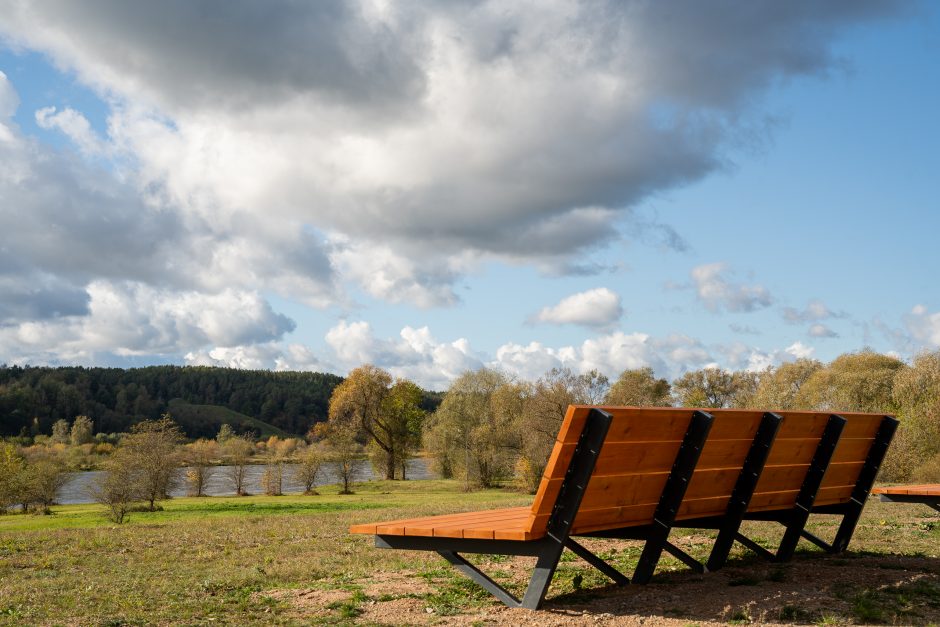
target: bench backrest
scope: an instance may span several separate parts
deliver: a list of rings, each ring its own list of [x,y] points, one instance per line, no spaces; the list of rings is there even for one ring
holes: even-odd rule
[[[614,417],[571,530],[575,534],[652,523],[655,510],[694,410],[686,408],[654,408],[600,407]],[[715,419],[677,516],[677,520],[723,515],[764,412],[753,410],[706,409]],[[781,410],[783,420],[747,511],[752,512],[792,508],[831,413]],[[847,420],[815,505],[847,503],[884,415],[880,414],[838,413]],[[535,535],[543,535],[571,458],[591,406],[570,406],[565,417],[531,509],[530,528]]]

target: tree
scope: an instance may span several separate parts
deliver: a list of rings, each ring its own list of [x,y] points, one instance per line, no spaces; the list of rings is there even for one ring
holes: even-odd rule
[[[296,466],[295,477],[304,487],[304,493],[309,495],[316,494],[315,487],[322,470],[324,462],[324,454],[320,447],[314,443],[305,448],[298,457]]]
[[[236,495],[241,496],[246,495],[245,486],[246,469],[254,449],[253,443],[243,436],[232,436],[225,441],[222,450],[226,461],[229,466],[229,478]]]
[[[468,371],[455,380],[445,395],[441,404],[430,420],[432,436],[429,441],[433,447],[432,452],[438,456],[446,456],[455,471],[464,481],[466,490],[475,485],[488,488],[508,476],[518,447],[518,441],[512,419],[506,415],[496,411],[493,401],[495,392],[507,382],[505,377],[496,371],[484,368],[476,371]]]
[[[93,438],[93,424],[90,418],[84,415],[78,415],[75,419],[72,425],[70,433],[70,440],[72,445],[76,446],[92,442]]]
[[[351,485],[353,476],[361,450],[361,446],[357,440],[357,429],[352,423],[344,421],[330,422],[327,431],[325,441],[330,454],[329,461],[335,463],[342,486],[341,494],[352,494]]]
[[[605,401],[609,405],[648,407],[666,407],[672,404],[670,383],[665,379],[657,379],[651,367],[641,368],[624,370],[611,387]]]
[[[14,476],[12,484],[16,501],[21,505],[24,512],[31,507],[38,513],[50,514],[50,508],[55,502],[59,491],[68,479],[67,469],[59,454],[52,452],[45,452],[33,456],[20,465],[19,470]]]
[[[385,413],[386,401],[392,381],[391,375],[378,367],[368,364],[351,371],[343,383],[335,388],[330,399],[329,414],[331,423],[345,422],[355,425],[357,429],[367,435],[370,441],[384,453],[384,467],[385,479],[394,480],[399,442],[397,435],[399,425]]]
[[[842,354],[827,366],[813,373],[801,387],[797,402],[806,407],[824,411],[851,411],[885,413],[897,413],[897,405],[892,396],[895,379],[898,373],[908,367],[903,362],[891,356],[879,354],[870,350],[864,350],[857,353]]]
[[[940,351],[921,353],[915,357],[911,366],[899,369],[894,378],[892,397],[900,423],[897,433],[882,468],[882,478],[889,481],[935,482],[940,480]]]
[[[735,381],[731,372],[718,368],[708,368],[699,370],[687,372],[678,379],[673,382],[672,387],[678,406],[693,407],[720,408],[731,406],[734,399],[735,389]]]
[[[200,497],[204,495],[205,485],[215,470],[211,463],[219,456],[218,445],[214,440],[200,439],[187,445],[184,454],[185,461],[188,465],[186,473],[186,480],[189,487],[189,491],[192,496]]]
[[[5,443],[0,443],[0,515],[6,513],[11,506],[22,502],[20,495],[22,476],[24,469],[24,460],[13,444]]]
[[[234,431],[230,424],[224,422],[219,429],[216,440],[219,444],[223,444],[235,435]]]
[[[423,426],[426,413],[420,406],[423,395],[422,389],[412,382],[404,379],[399,379],[392,386],[384,400],[382,410],[389,428],[389,435],[393,445],[394,462],[399,472],[398,475],[402,480],[406,479],[407,462],[420,445]]]
[[[52,431],[52,439],[53,443],[66,444],[70,441],[70,428],[68,422],[63,419],[59,419],[53,424]]]
[[[775,369],[769,368],[761,374],[760,381],[755,394],[754,406],[763,408],[787,410],[796,409],[807,409],[802,404],[803,399],[801,392],[803,386],[810,377],[823,367],[820,361],[806,358],[802,358],[792,362],[784,363]]]
[[[139,472],[139,487],[141,500],[146,501],[150,511],[156,511],[156,500],[168,498],[170,490],[178,484],[178,470],[180,458],[177,450],[182,438],[179,428],[166,413],[160,420],[147,420],[135,425],[130,433],[123,438],[120,445],[125,451]]]
[[[142,474],[134,455],[127,448],[119,447],[104,464],[104,470],[97,478],[90,491],[95,501],[107,507],[110,519],[118,524],[122,524],[133,502],[139,499],[141,492]]]

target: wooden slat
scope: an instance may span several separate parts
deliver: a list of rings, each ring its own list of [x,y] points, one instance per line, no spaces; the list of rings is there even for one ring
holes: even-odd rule
[[[603,407],[614,417],[575,523],[575,530],[593,529],[590,525],[622,526],[649,523],[694,410],[687,408],[639,408]],[[567,412],[531,508],[517,508],[466,513],[353,526],[352,533],[371,533],[519,539],[530,539],[544,535],[546,525],[590,406],[571,406]],[[764,411],[705,409],[716,418],[679,512],[679,519],[722,514]],[[826,412],[779,412],[784,418],[748,511],[791,508],[830,414]],[[846,502],[883,417],[875,414],[841,413],[848,420],[816,504]]]
[[[873,488],[872,493],[877,494],[890,494],[920,496],[940,496],[940,484],[922,484],[918,485],[913,485]]]

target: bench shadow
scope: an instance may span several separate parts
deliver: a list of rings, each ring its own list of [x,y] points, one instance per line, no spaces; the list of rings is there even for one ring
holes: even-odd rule
[[[819,551],[799,551],[791,562],[780,564],[768,563],[753,557],[730,560],[723,570],[702,575],[689,571],[658,573],[648,585],[606,586],[548,597],[543,607],[544,611],[560,615],[592,615],[606,619],[629,616],[656,617],[680,621],[759,622],[810,624],[845,622],[861,623],[928,624],[940,622],[940,558],[921,555],[899,555],[858,551],[832,556],[821,556]]]

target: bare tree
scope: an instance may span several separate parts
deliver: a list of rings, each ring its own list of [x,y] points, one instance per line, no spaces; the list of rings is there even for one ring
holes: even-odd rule
[[[157,500],[168,498],[170,492],[179,482],[178,472],[180,457],[178,448],[183,435],[167,413],[159,420],[142,422],[134,426],[131,432],[122,439],[120,446],[124,450],[139,473],[139,484],[140,498],[148,503],[149,511],[155,511]]]
[[[223,446],[223,451],[225,459],[229,467],[228,473],[230,481],[235,492],[239,496],[246,495],[245,484],[246,469],[254,449],[252,442],[242,436],[231,436],[225,442]]]
[[[300,481],[304,488],[304,493],[310,495],[317,494],[315,488],[317,480],[321,473],[325,459],[324,453],[320,447],[315,444],[311,444],[299,454],[295,472],[295,478]]]
[[[341,421],[336,423],[331,422],[327,432],[326,443],[330,453],[329,460],[335,463],[342,486],[341,494],[352,494],[351,487],[352,479],[362,448],[356,438],[357,431],[354,425],[348,422]]]
[[[206,483],[212,475],[215,469],[212,465],[213,461],[219,457],[218,446],[214,440],[200,439],[186,446],[185,455],[185,460],[189,467],[186,472],[186,479],[191,496],[203,497]]]
[[[90,490],[90,495],[99,503],[107,507],[110,520],[118,524],[122,523],[133,502],[137,500],[141,491],[140,487],[142,480],[141,472],[133,456],[124,448],[118,448],[105,463],[104,470],[97,478]]]

